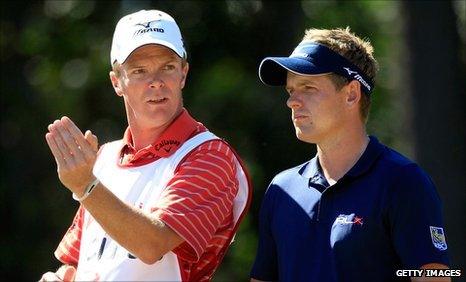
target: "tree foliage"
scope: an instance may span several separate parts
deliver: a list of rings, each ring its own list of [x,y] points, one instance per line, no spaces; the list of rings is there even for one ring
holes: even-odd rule
[[[114,94],[109,80],[111,39],[115,24],[122,15],[142,9],[160,9],[174,16],[181,28],[188,53],[190,69],[184,95],[185,105],[194,117],[201,121],[216,134],[223,137],[236,148],[250,170],[254,186],[254,201],[236,239],[215,277],[217,281],[247,281],[257,244],[257,215],[261,199],[269,181],[280,171],[308,160],[316,153],[313,146],[297,141],[285,103],[286,97],[284,89],[263,86],[257,76],[258,65],[265,56],[288,55],[301,39],[307,27],[330,28],[350,26],[355,33],[372,41],[381,67],[373,100],[373,107],[368,127],[370,133],[378,135],[382,141],[410,155],[413,151],[408,139],[402,136],[404,112],[401,103],[400,68],[397,63],[402,55],[400,9],[397,2],[370,1],[166,1],[57,1],[42,1],[2,1],[1,8],[0,44],[1,48],[1,135],[2,161],[0,195],[2,216],[7,227],[2,233],[0,252],[3,258],[0,267],[3,279],[37,280],[43,272],[56,268],[59,264],[53,256],[53,251],[69,225],[77,208],[69,192],[59,182],[54,161],[45,142],[46,126],[63,115],[71,117],[83,130],[90,129],[98,136],[101,144],[121,137],[127,125],[122,100]]]

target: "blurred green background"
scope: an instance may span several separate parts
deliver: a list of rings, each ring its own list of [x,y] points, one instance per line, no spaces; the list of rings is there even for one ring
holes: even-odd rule
[[[306,28],[330,28],[350,26],[355,33],[371,41],[381,68],[376,84],[368,130],[383,142],[417,161],[432,177],[443,200],[448,242],[453,268],[465,269],[466,183],[465,121],[466,1],[224,1],[2,1],[0,34],[1,58],[1,168],[0,207],[2,222],[0,253],[0,276],[2,280],[38,280],[43,273],[60,265],[53,256],[53,251],[69,225],[78,206],[58,180],[54,161],[44,139],[47,125],[64,114],[70,117],[84,130],[89,128],[98,136],[101,143],[120,138],[127,126],[123,103],[114,93],[108,78],[110,45],[115,24],[121,16],[142,9],[160,9],[172,15],[177,21],[183,33],[190,64],[190,71],[184,94],[185,105],[194,117],[201,121],[216,134],[223,137],[236,148],[249,168],[254,184],[254,201],[234,243],[214,277],[214,281],[246,281],[256,250],[258,208],[268,183],[276,173],[312,158],[316,147],[296,140],[291,122],[284,89],[263,86],[257,76],[258,65],[265,56],[288,55],[301,39]]]

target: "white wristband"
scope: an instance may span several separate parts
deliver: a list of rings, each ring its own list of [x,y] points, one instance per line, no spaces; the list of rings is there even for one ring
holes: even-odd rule
[[[82,196],[79,198],[74,192],[73,195],[73,199],[80,202],[86,199],[91,193],[96,186],[101,182],[97,178],[87,186],[84,192],[83,196]]]

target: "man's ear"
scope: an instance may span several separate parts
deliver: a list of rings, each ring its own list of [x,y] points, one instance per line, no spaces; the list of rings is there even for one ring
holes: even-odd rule
[[[109,75],[111,82],[116,94],[121,97],[122,95],[123,97],[123,91],[120,84],[120,81],[117,75],[114,71],[110,71]]]
[[[185,85],[186,80],[189,69],[189,63],[186,62],[182,69],[182,78],[180,84],[181,89],[183,89]]]
[[[351,106],[358,105],[359,101],[361,98],[361,87],[359,81],[355,80],[350,81],[345,87],[347,88],[346,91],[346,101],[347,105]]]

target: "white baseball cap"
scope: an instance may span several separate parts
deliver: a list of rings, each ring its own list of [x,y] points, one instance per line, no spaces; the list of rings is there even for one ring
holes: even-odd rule
[[[122,17],[117,24],[114,32],[110,57],[112,65],[116,61],[122,65],[132,52],[139,47],[148,44],[159,44],[167,47],[174,51],[179,56],[183,58],[187,56],[184,46],[180,30],[174,19],[166,13],[158,10],[142,10]]]

